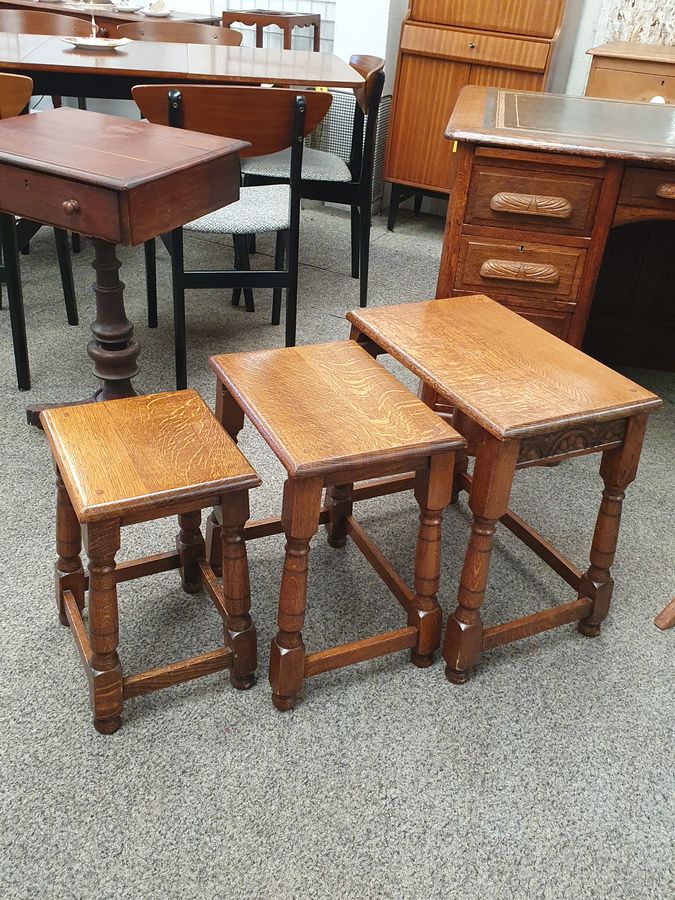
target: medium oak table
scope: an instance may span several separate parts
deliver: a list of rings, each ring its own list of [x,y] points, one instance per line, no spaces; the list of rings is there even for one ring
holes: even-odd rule
[[[612,227],[675,220],[675,107],[468,86],[463,89],[448,126],[445,137],[457,142],[457,174],[449,207],[436,297],[484,293],[575,346],[582,346],[601,268],[615,294],[633,277],[640,249],[627,240],[621,259],[605,253]],[[606,362],[674,368],[675,313],[672,302],[672,281],[675,276],[674,256],[664,241],[663,252],[654,258],[643,293],[648,301],[624,315],[607,316],[605,299],[594,311],[603,313],[602,336],[590,349]],[[628,229],[620,228],[616,238],[631,237]],[[613,278],[627,259],[626,273]]]
[[[67,108],[30,115],[0,121],[0,211],[89,236],[94,248],[96,315],[87,349],[100,385],[92,399],[111,400],[136,394],[131,380],[138,372],[139,345],[133,338],[133,324],[127,319],[115,245],[136,246],[239,199],[239,152],[249,145],[245,142]],[[40,408],[29,409],[29,422],[37,425]]]
[[[364,78],[346,62],[330,54],[301,51],[143,41],[134,41],[119,49],[99,52],[80,50],[65,43],[61,37],[0,33],[0,71],[23,74],[33,78],[35,93],[108,99],[130,99],[132,86],[139,84],[173,82],[207,84],[271,84],[356,88],[364,84]]]

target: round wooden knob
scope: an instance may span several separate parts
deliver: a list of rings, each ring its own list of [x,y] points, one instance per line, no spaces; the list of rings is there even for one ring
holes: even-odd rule
[[[72,215],[78,212],[80,208],[77,200],[73,199],[70,199],[63,202],[62,206],[64,211],[68,215]]]
[[[468,45],[470,49],[475,49],[476,47],[476,46],[475,42],[469,42],[469,45]]]

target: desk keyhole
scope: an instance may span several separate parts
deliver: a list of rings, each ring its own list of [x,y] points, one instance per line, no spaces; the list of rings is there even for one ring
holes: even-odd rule
[[[523,244],[521,244],[519,248],[518,252],[523,253],[525,252],[525,248]]]

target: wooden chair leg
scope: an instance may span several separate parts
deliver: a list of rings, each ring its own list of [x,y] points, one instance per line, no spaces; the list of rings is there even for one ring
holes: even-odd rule
[[[327,489],[325,504],[329,511],[329,519],[326,525],[329,545],[337,549],[345,547],[347,539],[347,531],[345,517],[351,515],[353,506],[352,497],[353,482],[339,485],[333,485]]]
[[[420,523],[416,550],[415,573],[415,592],[408,618],[408,624],[416,627],[418,632],[417,642],[411,651],[411,660],[417,666],[424,669],[433,663],[434,652],[440,647],[442,612],[437,599],[441,562],[441,525],[443,511],[450,501],[453,483],[454,453],[445,453],[431,457],[429,468],[415,472],[415,496],[420,508]]]
[[[81,251],[81,238],[79,234],[74,231],[71,236],[71,246],[73,254],[79,254]]]
[[[462,570],[456,611],[448,618],[444,639],[443,654],[446,664],[446,678],[459,685],[466,681],[480,654],[483,628],[480,613],[487,586],[491,554],[497,522],[506,511],[519,450],[519,441],[501,441],[486,434],[477,450],[469,503],[473,516],[470,538]]]
[[[244,533],[244,526],[250,515],[248,491],[223,496],[221,505],[222,525],[222,566],[224,603],[227,614],[225,625],[234,656],[230,677],[232,685],[239,690],[248,689],[255,684],[255,672],[257,664],[257,644],[256,631],[250,616],[250,587],[248,563]]]
[[[16,230],[16,223],[13,215],[0,214],[0,235],[3,253],[5,282],[7,289],[8,300],[18,386],[20,390],[30,390],[31,384],[20,269],[19,253]]]
[[[154,238],[145,242],[144,246],[145,266],[147,307],[148,328],[156,328],[158,324],[157,276],[156,259],[156,241]]]
[[[285,482],[282,513],[282,522],[287,541],[278,612],[278,633],[272,641],[269,674],[269,678],[273,693],[273,704],[279,711],[293,709],[304,680],[305,649],[301,632],[303,626],[306,604],[309,544],[312,537],[318,529],[322,487],[322,478],[289,479]]]
[[[361,208],[360,217],[359,242],[360,246],[360,307],[365,308],[367,304],[369,269],[370,236],[371,228],[371,214],[368,200]]]
[[[662,630],[666,630],[675,626],[675,597],[670,602],[655,618],[655,625]]]
[[[284,270],[286,247],[287,231],[279,231],[276,236],[275,257],[275,270],[280,272]],[[273,288],[273,297],[271,325],[280,325],[282,294],[283,288]]]
[[[56,597],[59,620],[67,628],[69,624],[63,603],[63,592],[70,589],[81,612],[85,607],[85,589],[84,572],[80,555],[82,544],[81,529],[60,472],[56,469],[56,545],[58,557],[55,566],[55,579]]]
[[[360,214],[358,206],[351,206],[351,272],[352,278],[359,278],[360,248]]]
[[[403,190],[400,185],[392,182],[391,187],[390,202],[387,223],[387,230],[393,233],[395,226],[399,207],[403,194]]]
[[[86,533],[87,552],[89,559],[89,637],[92,650],[90,686],[90,696],[96,730],[104,734],[110,734],[120,729],[123,704],[123,683],[121,666],[117,651],[119,636],[116,582],[114,576],[116,554],[120,546],[120,529],[118,523],[103,523],[88,526]]]
[[[421,213],[423,198],[423,193],[420,191],[416,191],[414,197],[414,215],[417,216]]]
[[[68,323],[73,326],[77,326],[79,322],[70,250],[67,232],[61,229],[53,228],[65,303]]]
[[[624,442],[621,447],[604,451],[600,468],[600,472],[604,485],[601,504],[596,523],[590,555],[591,565],[580,581],[578,597],[590,597],[593,601],[593,607],[590,615],[578,623],[578,631],[589,638],[599,636],[601,623],[608,614],[613,588],[610,570],[614,561],[618,539],[622,506],[626,487],[635,479],[647,420],[647,416],[635,416],[628,420]]]
[[[179,532],[176,538],[176,548],[180,558],[180,573],[183,590],[187,593],[197,593],[202,589],[201,572],[199,566],[199,560],[205,558],[205,544],[201,531],[201,510],[178,514]]]

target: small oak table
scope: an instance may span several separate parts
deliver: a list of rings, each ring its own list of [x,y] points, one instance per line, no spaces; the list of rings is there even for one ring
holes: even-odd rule
[[[0,175],[3,187],[0,197],[0,210],[89,236],[94,249],[96,316],[87,350],[100,383],[92,399],[113,399],[135,395],[131,380],[138,372],[139,345],[133,338],[133,324],[127,319],[115,248],[118,243],[135,246],[239,199],[239,151],[247,146],[245,142],[67,108],[0,121]],[[28,422],[37,425],[40,408],[29,408]]]
[[[320,40],[321,18],[320,14],[302,13],[294,13],[261,9],[253,9],[238,11],[224,11],[222,15],[222,26],[229,27],[235,23],[256,27],[256,48],[263,48],[263,29],[268,26],[276,26],[283,32],[283,46],[284,50],[290,50],[292,45],[292,34],[295,27],[303,28],[308,27],[313,27],[313,52],[320,52]]]

